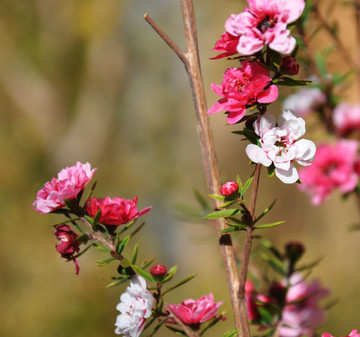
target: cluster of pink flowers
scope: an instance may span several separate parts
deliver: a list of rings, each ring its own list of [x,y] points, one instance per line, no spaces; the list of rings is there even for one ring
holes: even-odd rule
[[[223,304],[223,302],[219,302],[215,303],[214,298],[212,293],[210,293],[209,296],[204,296],[196,300],[190,299],[184,300],[181,304],[177,305],[169,305],[171,312],[183,323],[189,325],[195,326],[201,323],[208,321],[217,316],[219,306]]]
[[[86,209],[89,216],[94,217],[99,210],[101,211],[99,222],[103,224],[116,226],[129,223],[129,222],[134,220],[150,211],[152,207],[147,207],[139,211],[137,209],[136,203],[137,205],[138,198],[135,196],[133,200],[129,200],[119,197],[115,197],[111,199],[110,197],[102,198],[92,198],[87,200],[86,205]]]
[[[147,290],[146,281],[141,277],[136,275],[131,278],[130,284],[120,298],[120,302],[116,308],[121,313],[117,317],[115,325],[116,326],[115,333],[117,334],[121,334],[125,337],[138,337],[141,333],[145,325],[146,319],[150,317],[152,313],[153,299],[154,301],[152,294]]]
[[[318,205],[328,198],[332,191],[338,188],[341,192],[346,193],[353,191],[356,187],[358,183],[360,174],[360,159],[358,153],[358,143],[354,140],[345,140],[343,139],[332,145],[328,144],[324,144],[319,146],[314,160],[312,165],[301,170],[299,174],[302,182],[299,188],[307,193],[311,196],[311,200],[314,205]]]
[[[275,174],[282,182],[290,184],[296,182],[299,178],[298,172],[292,162],[295,161],[301,165],[306,166],[310,165],[315,155],[316,149],[315,145],[312,141],[304,139],[300,139],[305,133],[305,121],[301,118],[294,115],[291,110],[285,110],[279,118],[278,126],[276,126],[275,117],[268,112],[258,118],[253,125],[255,133],[260,137],[259,141],[260,145],[251,144],[247,145],[246,150],[247,155],[253,162],[262,164],[267,167],[273,164],[275,167]]]
[[[313,280],[311,283],[307,283],[299,273],[294,273],[290,278],[290,280],[282,284],[278,283],[273,283],[270,288],[268,294],[257,293],[252,282],[247,281],[245,291],[249,319],[255,322],[261,319],[259,308],[264,308],[271,311],[273,307],[279,305],[283,306],[279,323],[279,337],[289,337],[312,336],[315,329],[325,322],[325,311],[319,306],[318,302],[329,294],[329,291],[321,286],[317,280]]]
[[[287,55],[291,53],[294,49],[296,44],[295,38],[291,36],[287,25],[296,21],[301,15],[305,6],[305,0],[272,0],[268,1],[258,0],[247,0],[250,8],[245,8],[245,11],[239,14],[232,14],[227,20],[225,24],[225,32],[215,46],[214,50],[224,53],[215,58],[226,57],[238,53],[245,55],[250,55],[260,51],[266,44],[272,49],[282,54]]]
[[[78,161],[75,166],[67,167],[59,172],[57,178],[52,178],[50,182],[46,182],[43,188],[38,191],[36,199],[33,204],[33,208],[39,213],[44,214],[52,212],[65,206],[65,199],[75,199],[78,195],[85,187],[91,179],[96,170],[96,169],[91,170],[90,163],[83,164]]]
[[[353,132],[360,132],[360,104],[351,104],[343,103],[336,106],[333,112],[333,122],[337,133],[340,137],[344,137],[348,135]]]
[[[234,124],[240,121],[245,114],[247,107],[253,105],[257,102],[262,103],[270,103],[275,101],[278,96],[278,89],[275,85],[270,84],[272,79],[269,76],[269,71],[263,67],[256,61],[252,61],[248,58],[241,62],[241,68],[230,68],[225,71],[223,78],[222,85],[217,85],[213,83],[211,87],[216,94],[222,98],[215,103],[207,112],[209,114],[225,111],[229,112],[227,119],[228,124]]]

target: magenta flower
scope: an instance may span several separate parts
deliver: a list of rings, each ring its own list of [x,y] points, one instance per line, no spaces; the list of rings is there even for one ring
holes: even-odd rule
[[[220,302],[215,303],[212,293],[210,293],[209,296],[204,296],[196,300],[190,299],[183,301],[182,304],[176,305],[171,304],[169,307],[171,311],[179,320],[185,324],[190,325],[196,325],[208,321],[217,316],[218,307],[224,303]]]
[[[57,239],[60,240],[60,244],[56,245],[56,250],[60,253],[62,257],[68,260],[73,260],[75,264],[76,268],[76,274],[80,273],[79,272],[79,266],[75,257],[74,259],[74,254],[79,252],[79,242],[75,239],[79,236],[71,230],[69,226],[64,224],[61,224],[54,227],[56,231],[54,233]]]
[[[236,54],[237,54],[237,46],[239,42],[239,37],[232,36],[232,35],[226,32],[225,32],[217,42],[216,41],[215,47],[211,50],[219,51],[224,53],[218,55],[210,59],[218,59],[230,56]]]
[[[333,122],[337,132],[341,137],[343,137],[355,131],[360,131],[360,104],[351,104],[343,103],[336,106],[333,112]]]
[[[49,213],[64,206],[65,206],[65,199],[74,199],[85,187],[91,179],[96,170],[96,169],[91,170],[90,163],[83,164],[78,161],[75,166],[65,168],[59,172],[57,178],[52,178],[50,182],[46,182],[43,188],[38,191],[36,199],[33,204],[33,209],[41,214]]]
[[[247,145],[246,149],[246,153],[251,160],[256,163],[260,163],[268,168],[272,163],[275,167],[275,174],[281,181],[288,184],[295,183],[299,178],[297,170],[293,164],[294,161],[301,165],[306,166],[310,165],[315,156],[316,146],[312,141],[304,139],[300,139],[305,133],[305,121],[301,118],[294,115],[291,110],[284,110],[279,119],[278,126],[276,126],[275,117],[268,112],[258,118],[253,124],[255,133],[260,137],[259,141],[259,145],[251,144]]]
[[[311,166],[303,169],[299,173],[302,183],[299,188],[308,193],[311,197],[311,201],[314,205],[318,205],[326,199],[334,189],[339,188],[344,193],[352,192],[357,185],[360,173],[358,170],[359,157],[357,153],[358,149],[358,143],[354,140],[340,140],[335,145],[324,144],[319,146],[314,160]]]
[[[223,78],[222,85],[217,85],[213,83],[211,87],[217,95],[223,97],[219,100],[209,109],[207,113],[210,114],[216,113],[222,111],[228,111],[227,123],[234,124],[240,121],[245,114],[247,106],[251,106],[257,102],[262,103],[270,103],[276,100],[278,96],[278,89],[275,85],[271,85],[271,79],[269,76],[269,71],[261,66],[257,61],[251,62],[248,58],[241,62],[241,68],[230,68],[225,71]]]
[[[290,277],[290,286],[286,295],[286,305],[282,313],[281,320],[281,327],[279,331],[280,337],[288,337],[313,336],[314,329],[324,323],[325,319],[325,312],[318,304],[319,300],[329,295],[329,291],[321,286],[318,281],[315,280],[310,283],[305,282],[301,274],[295,273]]]
[[[351,331],[349,335],[345,336],[348,337],[360,337],[360,333],[358,333],[358,331],[354,329],[354,330]],[[334,336],[328,333],[323,333],[321,337],[334,337]]]
[[[262,50],[265,45],[278,52],[287,55],[291,53],[296,45],[296,41],[294,37],[290,36],[290,32],[287,28],[287,25],[297,20],[303,12],[305,5],[305,0],[247,0],[250,8],[245,8],[245,11],[239,14],[232,14],[227,20],[225,24],[225,29],[227,33],[234,37],[239,37],[239,42],[237,46],[237,50],[240,54],[247,55],[251,55]]]
[[[102,198],[91,198],[87,200],[86,205],[86,209],[87,213],[90,217],[94,217],[97,212],[101,209],[101,215],[99,221],[100,223],[108,225],[114,225],[116,226],[129,223],[130,221],[134,220],[150,211],[152,207],[146,207],[145,209],[138,211],[136,206],[138,199],[135,195],[134,200],[129,200],[118,197],[114,197],[112,200],[110,197]]]

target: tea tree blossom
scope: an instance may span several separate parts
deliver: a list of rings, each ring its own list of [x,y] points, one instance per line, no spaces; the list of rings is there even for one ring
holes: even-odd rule
[[[120,301],[116,308],[121,313],[117,317],[115,325],[116,326],[115,333],[118,334],[123,334],[124,337],[138,337],[141,333],[144,327],[147,318],[148,318],[152,315],[153,297],[146,287],[146,281],[141,277],[136,275],[131,278],[130,285],[126,289],[125,293],[121,294]]]
[[[287,55],[291,53],[295,48],[296,42],[295,38],[291,36],[287,25],[294,22],[301,16],[305,6],[305,0],[247,0],[250,8],[245,8],[245,11],[239,14],[232,14],[227,20],[225,24],[226,36],[222,36],[222,41],[238,38],[238,43],[236,49],[238,53],[245,55],[251,55],[262,50],[266,44],[272,49],[282,54]],[[224,58],[228,53],[232,53],[232,45],[228,45],[219,42],[217,48],[216,45],[214,50],[225,51]],[[224,46],[222,49],[219,45]]]
[[[211,114],[223,111],[228,111],[227,122],[230,124],[234,124],[240,121],[245,114],[247,106],[251,106],[257,102],[262,103],[270,103],[275,101],[278,96],[278,88],[274,85],[270,85],[271,79],[269,76],[269,71],[263,67],[256,61],[251,62],[249,58],[241,62],[241,68],[230,68],[225,71],[223,78],[222,85],[217,85],[213,83],[211,86],[212,89],[217,95],[222,97],[206,113]]]
[[[39,213],[44,214],[49,213],[64,206],[65,206],[65,199],[74,199],[85,187],[91,179],[96,170],[91,168],[89,163],[84,164],[77,162],[73,167],[67,167],[59,172],[57,178],[52,178],[50,182],[46,182],[43,188],[38,191],[36,199],[33,204],[33,209]]]
[[[360,131],[360,104],[351,104],[343,103],[336,106],[333,112],[333,122],[337,132],[342,137],[347,135],[355,131]]]
[[[180,305],[175,305],[171,304],[169,307],[173,314],[178,318],[185,324],[190,325],[196,325],[208,321],[217,316],[218,309],[224,302],[219,302],[215,303],[214,298],[212,293],[210,293],[209,296],[204,296],[196,300],[190,299],[183,301]]]
[[[108,225],[114,225],[116,226],[129,223],[131,221],[145,214],[151,210],[151,207],[147,207],[139,211],[137,209],[137,205],[138,197],[135,196],[133,200],[129,200],[119,197],[115,197],[111,199],[110,197],[102,198],[91,198],[87,200],[86,205],[86,210],[89,216],[94,217],[99,210],[101,211],[101,215],[99,221],[100,223]]]
[[[220,191],[221,195],[226,196],[230,196],[239,190],[239,186],[237,182],[233,181],[229,181],[227,182],[221,186]]]
[[[275,168],[275,174],[283,183],[295,183],[299,178],[298,172],[293,164],[294,161],[304,166],[310,165],[314,157],[316,150],[315,144],[311,140],[300,139],[305,133],[305,122],[301,117],[296,117],[292,111],[287,109],[280,115],[278,126],[276,126],[274,116],[269,113],[266,113],[258,118],[253,125],[255,133],[260,137],[259,141],[259,145],[249,144],[246,148],[246,152],[248,156],[253,162],[262,164],[267,167],[273,164]]]
[[[340,140],[335,145],[323,144],[319,146],[313,164],[309,167],[305,168],[300,171],[300,177],[302,184],[299,188],[308,193],[311,197],[311,201],[314,205],[318,205],[328,198],[330,194],[333,190],[338,188],[343,193],[351,192],[357,185],[360,173],[359,168],[358,143],[354,140]]]
[[[311,111],[315,109],[326,101],[326,97],[324,93],[318,88],[301,88],[293,94],[287,97],[283,102],[283,109],[290,109],[298,116],[303,117],[310,113]]]
[[[76,240],[78,236],[76,233],[71,230],[69,226],[64,224],[61,224],[54,227],[55,229],[55,235],[58,240],[60,240],[59,244],[55,246],[57,251],[61,254],[62,257],[68,260],[72,260],[75,264],[76,268],[76,274],[80,273],[79,272],[79,266],[74,254],[79,252],[79,242]]]
[[[283,337],[289,337],[312,336],[314,329],[325,322],[325,312],[318,304],[319,300],[329,295],[329,291],[321,286],[317,280],[313,280],[311,283],[307,283],[299,273],[295,273],[290,277],[289,284],[289,288],[286,295],[286,304],[282,313],[281,319],[281,323],[279,331],[279,335]]]
[[[360,337],[360,333],[357,333],[359,332],[355,329],[351,331],[349,335],[345,336],[346,337]],[[328,333],[323,333],[321,337],[334,337],[334,336]]]

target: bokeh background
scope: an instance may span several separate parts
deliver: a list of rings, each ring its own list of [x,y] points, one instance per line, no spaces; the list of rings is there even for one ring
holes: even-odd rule
[[[139,208],[152,205],[153,209],[146,217],[147,224],[136,238],[140,245],[140,260],[155,255],[157,263],[179,266],[178,280],[190,274],[198,274],[194,281],[168,296],[169,303],[179,303],[186,298],[196,298],[213,291],[216,300],[222,300],[230,318],[210,334],[219,336],[234,326],[215,233],[210,224],[191,222],[179,216],[178,205],[198,206],[192,190],[206,194],[190,90],[182,64],[142,18],[147,11],[180,46],[184,47],[183,27],[179,0],[32,0],[22,1],[2,0],[0,16],[0,217],[1,226],[0,268],[0,335],[11,337],[96,337],[114,336],[115,307],[125,286],[105,289],[117,266],[98,267],[96,262],[104,256],[92,250],[79,259],[81,273],[76,277],[73,264],[65,262],[54,249],[56,242],[51,224],[60,220],[56,215],[39,215],[31,209],[37,191],[63,167],[74,165],[76,161],[89,162],[98,169],[96,196],[117,195],[127,198],[139,196]],[[340,336],[360,327],[360,322],[357,308],[360,297],[359,242],[360,232],[350,232],[349,227],[358,220],[359,214],[354,200],[350,198],[344,202],[336,193],[320,207],[313,207],[307,196],[298,191],[296,186],[286,186],[275,178],[269,179],[263,174],[257,210],[267,207],[276,197],[277,203],[267,220],[285,220],[287,224],[262,233],[280,247],[290,240],[302,240],[307,247],[304,263],[325,257],[310,277],[320,278],[323,285],[332,290],[332,300],[339,300],[328,312],[328,320],[321,330]],[[230,14],[242,11],[245,3],[237,0],[210,1],[195,0],[204,80],[210,107],[217,99],[209,87],[212,82],[220,83],[223,71],[230,64],[223,60],[209,61],[215,52],[209,51],[224,30],[224,22]],[[222,180],[234,179],[237,173],[245,180],[252,170],[238,136],[231,134],[237,127],[226,126],[224,115],[218,114],[211,117]],[[356,37],[352,7],[343,7],[340,1],[323,0],[322,9],[333,8],[332,14],[324,13],[332,22],[337,21],[340,35],[355,59]],[[343,92],[344,100],[357,103],[359,90],[354,80]],[[346,72],[349,66],[336,52],[329,62],[330,69]],[[320,124],[313,122],[307,137],[319,141],[324,134]],[[314,49],[320,49],[332,43],[325,34],[320,33],[312,43]],[[172,336],[171,332],[164,329],[157,336]],[[272,107],[272,112],[279,115],[280,105]]]

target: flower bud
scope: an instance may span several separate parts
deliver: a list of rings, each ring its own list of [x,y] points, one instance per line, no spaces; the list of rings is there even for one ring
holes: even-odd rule
[[[305,250],[305,249],[304,245],[300,242],[296,241],[294,241],[286,244],[285,248],[285,252],[286,256],[290,261],[293,264],[298,261],[303,254]]]
[[[229,181],[222,185],[220,191],[221,195],[225,196],[229,196],[233,194],[238,191],[239,187],[238,183],[233,181]]]
[[[291,75],[295,75],[298,74],[299,70],[299,64],[296,60],[296,59],[290,56],[286,56],[282,59],[282,63],[281,66],[282,70]]]
[[[154,265],[150,270],[151,275],[157,280],[161,280],[166,276],[167,272],[167,268],[165,266],[161,265]]]

